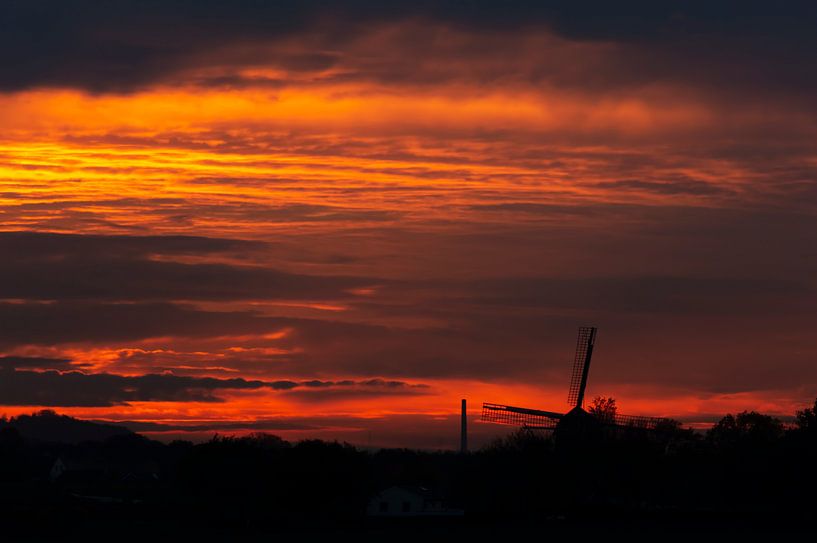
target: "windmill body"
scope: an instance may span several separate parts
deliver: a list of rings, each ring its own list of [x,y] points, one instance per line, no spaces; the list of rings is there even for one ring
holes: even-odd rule
[[[597,331],[596,327],[581,327],[579,331],[571,381],[568,393],[568,403],[573,407],[568,413],[562,413],[490,403],[484,403],[481,420],[485,422],[513,425],[533,429],[556,430],[559,435],[579,437],[589,433],[595,433],[596,429],[605,426],[651,430],[659,428],[663,425],[670,423],[669,419],[652,417],[623,415],[597,416],[587,412],[583,407],[589,372]]]

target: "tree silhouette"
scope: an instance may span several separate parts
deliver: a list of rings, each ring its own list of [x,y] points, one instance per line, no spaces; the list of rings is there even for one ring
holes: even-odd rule
[[[552,450],[552,440],[545,434],[526,427],[522,427],[508,435],[503,437],[496,438],[490,443],[484,447],[484,450],[493,453],[506,453],[510,451],[526,451],[535,450],[538,452]]]
[[[592,400],[592,401],[588,411],[590,413],[600,420],[610,422],[614,421],[617,413],[617,409],[616,400],[611,397],[606,397],[598,396]]]
[[[728,446],[745,445],[754,447],[772,444],[783,436],[784,430],[782,422],[777,418],[752,411],[744,411],[736,415],[728,414],[719,421],[708,433],[709,440],[717,446]]]
[[[705,437],[670,420],[653,431],[614,429],[599,421],[616,415],[616,400],[598,396],[586,411],[576,411],[557,434],[524,427],[468,455],[407,449],[361,450],[347,444],[309,439],[291,443],[275,435],[218,436],[203,443],[176,441],[165,444],[131,433],[90,432],[70,418],[48,412],[32,418],[63,426],[54,436],[65,436],[62,442],[34,439],[10,424],[0,425],[0,521],[5,528],[11,520],[26,530],[38,524],[43,506],[59,519],[52,526],[141,519],[145,527],[158,530],[175,526],[185,532],[205,517],[207,533],[288,531],[335,526],[362,525],[369,502],[378,492],[395,485],[424,488],[453,508],[464,509],[471,518],[507,520],[557,515],[623,514],[657,510],[691,512],[784,514],[789,518],[810,518],[817,507],[817,403],[796,413],[796,426],[788,431],[776,417],[748,411],[724,416]],[[69,470],[63,478],[51,482],[50,473],[58,459]],[[105,439],[79,440],[87,435],[104,435]]]
[[[798,429],[805,433],[812,434],[817,434],[817,399],[815,399],[814,405],[810,408],[803,409],[796,412],[796,422]]]

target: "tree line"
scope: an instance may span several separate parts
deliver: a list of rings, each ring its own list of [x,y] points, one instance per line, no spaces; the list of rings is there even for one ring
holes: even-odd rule
[[[62,443],[27,438],[15,428],[13,419],[0,424],[0,516],[17,521],[46,513],[58,518],[93,511],[111,515],[141,515],[158,522],[178,522],[186,518],[206,518],[216,526],[284,526],[307,522],[336,522],[363,518],[369,501],[381,490],[392,485],[421,486],[430,489],[472,518],[531,518],[592,513],[714,515],[749,514],[780,515],[790,519],[810,516],[817,502],[817,403],[795,414],[794,424],[786,425],[774,417],[750,411],[726,415],[705,433],[673,426],[658,432],[608,432],[581,443],[562,443],[550,433],[522,428],[469,454],[401,449],[363,450],[346,443],[306,440],[292,443],[273,435],[218,436],[199,444],[179,440],[164,444],[133,433],[114,435],[98,442]],[[53,469],[58,458],[63,467]]]

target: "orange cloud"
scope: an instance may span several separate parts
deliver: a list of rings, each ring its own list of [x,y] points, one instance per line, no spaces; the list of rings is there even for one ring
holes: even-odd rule
[[[570,333],[577,323],[600,322],[617,338],[590,389],[610,391],[626,413],[671,416],[699,423],[725,411],[757,408],[784,416],[815,394],[790,376],[814,377],[807,321],[814,291],[814,152],[812,120],[790,103],[775,103],[758,110],[755,99],[731,101],[692,80],[639,78],[626,44],[526,33],[511,40],[519,54],[508,57],[505,33],[486,33],[478,44],[468,31],[392,23],[362,34],[317,58],[305,58],[303,37],[220,49],[209,67],[196,60],[118,94],[52,88],[0,94],[0,229],[112,235],[100,249],[77,253],[80,236],[53,241],[65,250],[38,256],[27,269],[22,245],[12,245],[13,256],[0,269],[10,294],[3,302],[6,355],[69,358],[77,370],[133,377],[154,372],[189,377],[335,379],[404,378],[431,386],[416,394],[229,391],[222,401],[133,401],[128,406],[64,408],[80,417],[186,424],[336,416],[327,426],[359,433],[367,420],[385,421],[401,416],[448,420],[467,396],[474,416],[482,400],[555,410],[564,409],[561,360],[569,360]],[[240,245],[216,252],[150,250],[128,259],[116,250],[138,236],[189,235],[264,241],[263,247]],[[28,291],[12,291],[26,279],[41,281]],[[160,289],[139,284],[150,272]],[[6,413],[29,412],[33,406],[11,406]],[[259,52],[280,55],[265,65]],[[779,352],[787,371],[777,370]]]

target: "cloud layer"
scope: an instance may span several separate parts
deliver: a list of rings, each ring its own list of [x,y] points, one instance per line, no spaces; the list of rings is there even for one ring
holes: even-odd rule
[[[315,400],[327,393],[331,395],[346,395],[389,396],[403,394],[422,393],[426,385],[376,379],[357,382],[347,380],[334,382],[313,380],[297,382],[288,380],[270,381],[246,380],[242,378],[224,379],[183,377],[166,374],[147,374],[139,376],[126,376],[103,373],[88,374],[75,371],[60,372],[51,370],[42,372],[35,372],[23,370],[3,370],[0,388],[0,405],[63,407],[108,407],[116,405],[126,405],[130,402],[224,402],[222,398],[216,395],[219,391],[268,389],[275,391],[291,391],[297,395],[302,389],[309,391],[306,396],[301,393],[300,397]]]
[[[738,10],[728,1],[694,5],[683,2],[627,2],[613,6],[605,2],[459,2],[390,2],[388,6],[366,0],[336,3],[293,1],[262,3],[253,1],[139,2],[129,0],[72,2],[70,6],[55,0],[5,1],[0,12],[4,74],[0,83],[5,90],[14,91],[41,86],[75,87],[93,91],[128,92],[199,70],[216,72],[204,82],[234,84],[238,68],[264,66],[291,73],[331,73],[336,78],[367,78],[400,83],[456,77],[483,82],[490,77],[530,78],[584,88],[590,85],[627,87],[668,80],[693,85],[776,93],[814,96],[813,26],[817,14],[810,2],[789,2],[784,5],[744,1]],[[573,45],[604,44],[604,52],[586,55],[585,66],[566,67],[522,48],[522,61],[510,61],[525,37],[546,34]],[[434,62],[411,59],[415,70],[406,69],[411,48],[427,54],[439,53],[449,70]],[[450,34],[481,37],[452,43],[446,39]],[[382,46],[363,55],[359,48],[377,41]],[[416,24],[415,31],[406,36],[393,29]],[[270,81],[286,85],[285,76]]]
[[[707,421],[719,409],[748,408],[786,414],[814,399],[813,310],[817,300],[817,103],[815,9],[811,3],[725,2],[435,2],[77,1],[5,1],[0,10],[0,247],[0,369],[8,376],[1,401],[12,410],[52,404],[84,417],[203,427],[287,420],[323,433],[328,413],[358,429],[401,415],[413,425],[453,413],[461,397],[562,410],[576,326],[594,324],[601,328],[589,393],[616,395],[625,411]]]

